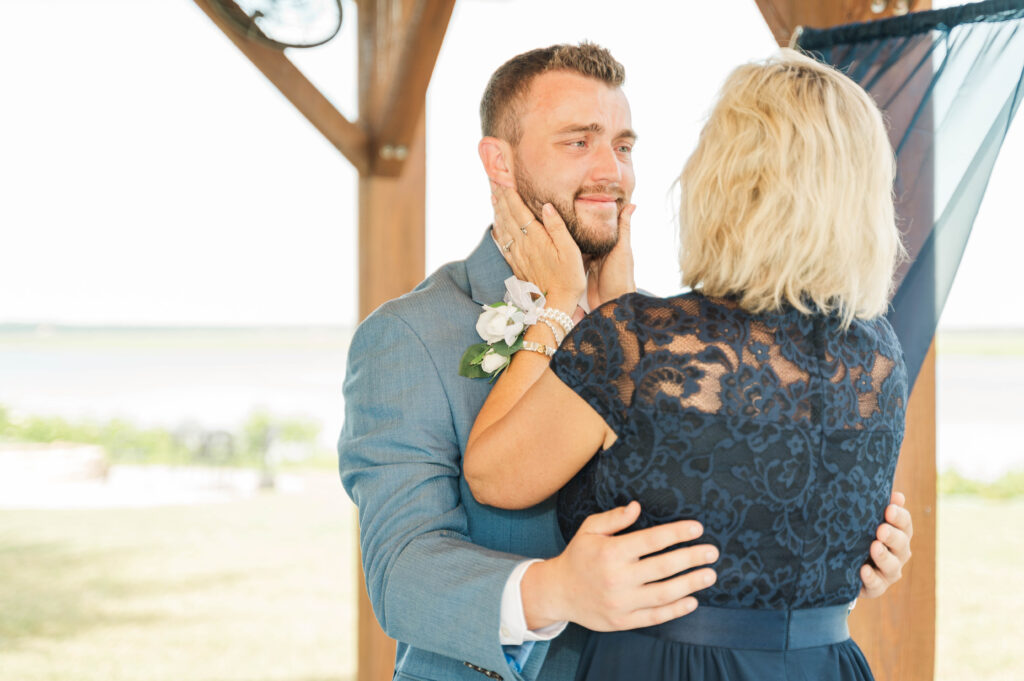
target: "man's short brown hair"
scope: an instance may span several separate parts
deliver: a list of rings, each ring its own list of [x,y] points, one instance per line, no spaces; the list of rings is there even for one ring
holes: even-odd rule
[[[535,49],[513,57],[496,70],[490,79],[482,97],[480,108],[482,135],[503,139],[512,144],[517,144],[522,137],[520,104],[535,77],[549,71],[561,70],[573,72],[602,81],[612,87],[620,87],[625,79],[624,67],[614,59],[608,50],[593,43],[583,42],[578,45],[561,44]]]

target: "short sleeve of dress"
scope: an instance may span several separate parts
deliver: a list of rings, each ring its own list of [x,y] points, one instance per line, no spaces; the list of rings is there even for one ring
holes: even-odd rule
[[[636,348],[635,337],[631,330],[628,300],[624,297],[607,303],[586,316],[566,337],[553,357],[550,367],[557,377],[587,402],[615,432],[622,433],[629,399],[633,391],[631,380],[626,369],[630,348]]]

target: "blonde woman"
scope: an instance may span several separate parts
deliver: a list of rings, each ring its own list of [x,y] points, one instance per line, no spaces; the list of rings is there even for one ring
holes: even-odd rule
[[[884,316],[895,266],[902,253],[892,203],[893,158],[879,110],[867,94],[841,73],[787,49],[766,62],[741,66],[729,77],[681,176],[681,270],[689,293],[663,299],[635,293],[628,266],[619,266],[618,284],[612,287],[609,260],[629,261],[629,208],[620,217],[620,242],[602,264],[601,288],[610,298],[562,337],[556,325],[537,325],[550,339],[516,354],[477,418],[464,459],[465,476],[478,501],[505,508],[528,508],[557,492],[560,529],[570,539],[589,514],[639,501],[638,528],[690,517],[702,523],[714,566],[694,572],[706,588],[675,605],[681,617],[644,629],[591,635],[579,669],[580,679],[843,679],[871,679],[870,669],[847,631],[846,616],[861,587],[858,576],[888,501],[904,426],[907,380],[898,341]],[[545,206],[541,225],[521,229],[533,216],[515,194],[499,190],[495,236],[521,271],[547,293],[547,306],[571,314],[586,285],[581,258],[557,213]],[[560,345],[550,361],[544,349]],[[561,569],[553,560],[538,569]],[[562,595],[546,595],[554,607]]]

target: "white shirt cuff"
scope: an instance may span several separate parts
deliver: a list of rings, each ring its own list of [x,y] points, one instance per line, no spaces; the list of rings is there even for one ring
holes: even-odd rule
[[[514,569],[505,584],[502,595],[500,615],[500,627],[499,636],[501,645],[520,645],[527,641],[543,641],[552,639],[559,635],[567,627],[567,622],[560,622],[535,630],[527,630],[521,594],[521,582],[528,567],[534,563],[542,561],[535,559],[521,562]]]

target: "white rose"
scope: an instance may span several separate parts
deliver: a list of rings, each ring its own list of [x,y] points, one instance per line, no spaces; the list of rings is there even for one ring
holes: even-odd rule
[[[524,314],[515,307],[510,305],[505,305],[496,307],[483,306],[483,311],[476,322],[476,329],[481,338],[489,344],[493,344],[501,340],[505,340],[507,344],[511,345],[524,328]]]
[[[480,365],[483,371],[488,373],[492,373],[504,367],[509,362],[509,358],[502,355],[496,352],[492,349],[487,352],[483,358]]]

